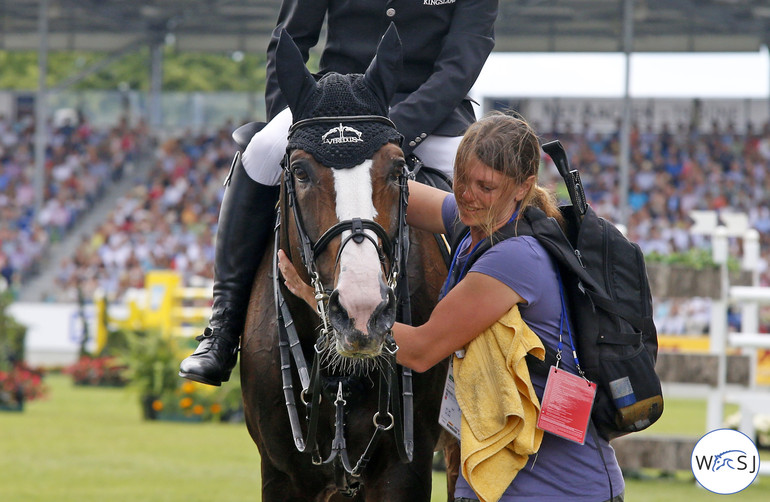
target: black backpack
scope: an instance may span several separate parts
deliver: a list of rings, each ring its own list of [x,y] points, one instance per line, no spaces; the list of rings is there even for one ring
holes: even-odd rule
[[[558,266],[571,315],[571,330],[580,365],[587,378],[598,385],[592,413],[593,422],[599,433],[607,440],[647,428],[662,415],[663,401],[660,380],[655,371],[658,343],[653,317],[652,299],[643,255],[638,245],[630,241],[613,225],[596,214],[586,203],[578,172],[569,170],[566,154],[559,141],[552,141],[542,147],[553,159],[566,182],[573,205],[559,207],[566,222],[566,233],[554,218],[549,218],[539,209],[532,207],[527,209],[518,220],[510,222],[481,244],[464,268],[469,269],[473,261],[496,242],[515,236],[533,235],[549,253]],[[555,354],[547,350],[545,362],[528,356],[529,371],[544,376],[556,361]],[[452,251],[456,248],[469,229],[459,222],[454,229]]]

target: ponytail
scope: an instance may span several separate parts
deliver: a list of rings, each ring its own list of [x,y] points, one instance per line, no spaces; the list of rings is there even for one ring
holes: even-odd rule
[[[535,182],[527,194],[521,202],[517,219],[520,218],[527,207],[535,207],[543,211],[547,217],[551,217],[555,219],[563,229],[565,224],[562,214],[558,207],[557,199],[554,193],[550,192],[539,185]]]

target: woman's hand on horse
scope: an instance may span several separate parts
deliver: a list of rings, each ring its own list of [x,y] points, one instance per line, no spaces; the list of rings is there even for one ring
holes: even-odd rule
[[[312,287],[304,282],[299,276],[293,264],[286,255],[283,250],[278,250],[278,266],[283,277],[285,286],[296,296],[302,299],[315,310],[316,305],[315,293]]]

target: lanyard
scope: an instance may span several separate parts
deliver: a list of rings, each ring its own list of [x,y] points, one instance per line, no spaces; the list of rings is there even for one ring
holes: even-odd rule
[[[455,285],[463,278],[470,258],[478,248],[486,239],[486,237],[477,243],[467,256],[462,268],[455,279],[455,269],[459,255],[470,236],[470,231],[469,231],[458,246],[451,262],[447,277],[441,291],[441,297],[444,297],[449,291]]]
[[[557,347],[556,361],[556,368],[558,368],[560,363],[563,344],[562,334],[564,333],[564,327],[566,323],[566,329],[569,345],[578,372],[585,380],[586,378],[580,365],[576,349],[573,343],[570,324],[567,313],[563,284],[561,274],[557,265],[554,263],[558,281],[561,306],[561,310],[559,328],[559,339]]]
[[[481,244],[487,240],[487,237],[480,240],[467,255],[462,267],[459,272],[455,276],[455,269],[460,254],[470,236],[470,229],[457,247],[451,261],[446,281],[442,287],[441,294],[441,299],[464,277],[467,272],[467,268],[471,258]],[[517,208],[506,224],[510,223],[516,219],[519,209]]]

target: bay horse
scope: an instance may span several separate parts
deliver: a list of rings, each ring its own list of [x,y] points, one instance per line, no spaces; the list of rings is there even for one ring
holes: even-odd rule
[[[396,86],[401,64],[401,45],[393,25],[381,40],[376,56],[364,75],[327,74],[318,81],[309,73],[295,44],[284,31],[278,44],[277,71],[279,84],[293,114],[280,194],[274,248],[262,261],[254,281],[241,347],[241,380],[247,428],[261,454],[262,501],[430,501],[433,454],[441,433],[438,417],[447,367],[444,363],[418,375],[395,364],[396,347],[390,329],[396,319],[424,324],[436,303],[447,270],[435,236],[405,226],[408,170],[394,125],[387,118],[388,105]],[[305,281],[315,286],[318,312],[290,293],[280,280],[275,257],[278,249],[283,249]]]

